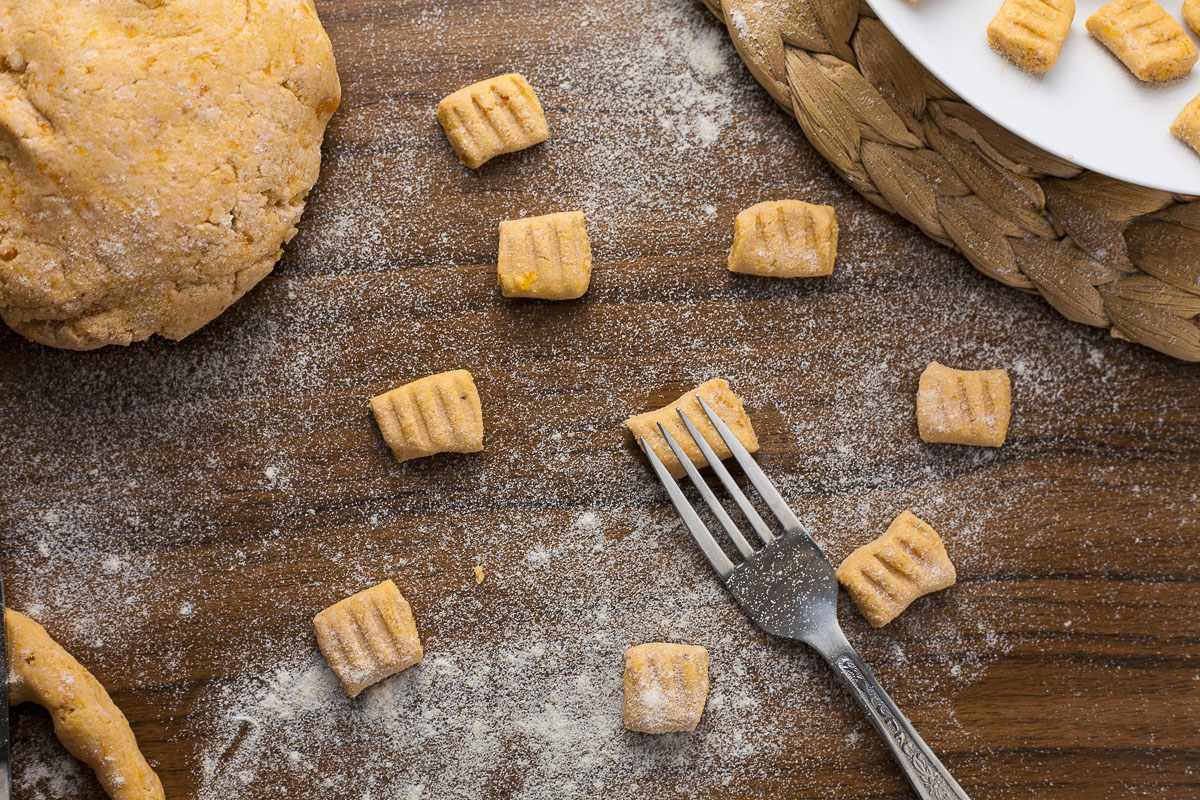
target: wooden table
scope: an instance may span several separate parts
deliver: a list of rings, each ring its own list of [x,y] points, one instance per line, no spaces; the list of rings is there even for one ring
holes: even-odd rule
[[[79,354],[45,349],[0,332],[0,533],[11,604],[35,617],[103,681],[125,712],[172,798],[898,798],[908,791],[866,722],[810,653],[762,636],[731,606],[620,426],[625,415],[661,404],[707,377],[726,376],[746,399],[762,441],[761,460],[834,560],[875,536],[905,507],[939,528],[959,569],[959,585],[916,604],[887,629],[871,630],[843,597],[841,616],[849,636],[974,799],[1200,797],[1200,370],[1063,320],[1038,299],[1002,287],[847,189],[736,60],[721,28],[690,0],[324,1],[319,4],[337,53],[346,98],[329,131],[324,170],[299,234],[275,273],[220,319],[189,339]],[[390,576],[412,601],[426,647],[426,662],[350,702],[316,653],[310,617],[331,602]],[[366,410],[369,396],[430,372],[465,367],[476,375],[488,426],[484,453],[394,463]],[[723,268],[734,214],[747,204],[784,195],[835,204],[843,233],[837,274],[828,280],[777,282],[732,276]],[[493,285],[497,220],[572,208],[586,209],[597,263],[591,291],[579,303],[506,302]],[[458,166],[432,117],[435,100],[461,85],[509,69],[523,70],[544,99],[553,140],[471,172]],[[701,643],[712,651],[713,695],[697,733],[656,739],[624,732],[619,723],[623,648],[660,639]],[[934,358],[959,367],[1007,367],[1016,401],[1009,441],[1000,451],[921,444],[915,432],[914,395],[919,371]],[[43,711],[22,707],[14,716],[17,798],[96,798],[100,790],[56,744]]]

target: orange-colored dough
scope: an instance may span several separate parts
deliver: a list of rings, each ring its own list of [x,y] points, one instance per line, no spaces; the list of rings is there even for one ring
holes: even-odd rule
[[[50,713],[56,735],[67,750],[94,770],[101,785],[112,800],[163,800],[164,794],[160,781],[143,756],[127,720],[95,677],[50,637],[40,624],[11,609],[5,609],[10,675],[10,706],[31,702],[45,708]]]

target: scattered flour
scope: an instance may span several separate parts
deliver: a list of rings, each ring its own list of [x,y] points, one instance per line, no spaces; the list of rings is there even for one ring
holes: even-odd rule
[[[194,776],[193,800],[326,798],[701,798],[749,784],[769,795],[801,796],[809,770],[861,779],[863,765],[887,764],[871,730],[811,653],[762,636],[731,604],[619,428],[626,415],[711,376],[729,377],[764,434],[761,462],[834,560],[876,535],[908,506],[943,533],[962,583],[917,603],[884,631],[871,630],[843,600],[840,614],[848,634],[919,727],[986,755],[986,737],[955,716],[956,700],[1012,649],[1024,608],[1002,600],[1005,579],[1043,549],[1081,488],[1047,461],[1063,445],[1121,510],[1150,495],[1182,531],[1200,526],[1194,462],[1164,476],[1143,464],[1176,458],[1153,443],[1200,444],[1178,397],[1200,390],[1200,376],[1062,319],[1043,303],[988,281],[908,226],[872,211],[822,163],[740,64],[721,27],[691,0],[561,2],[562,23],[523,42],[495,42],[488,26],[517,5],[481,0],[466,20],[430,2],[405,8],[427,51],[343,72],[345,104],[334,120],[321,181],[289,254],[270,277],[216,323],[187,341],[76,355],[37,349],[5,333],[9,368],[0,374],[0,519],[10,599],[37,619],[170,738],[147,748],[163,767]],[[438,96],[479,77],[477,59],[445,55],[472,37],[495,46],[496,69],[523,70],[548,106],[554,138],[474,173],[458,168],[431,113]],[[394,463],[370,421],[365,399],[411,376],[468,365],[484,393],[489,442],[484,454],[443,457],[454,469]],[[317,652],[311,614],[389,576],[414,603],[427,661],[349,700]],[[495,219],[569,208],[586,209],[598,265],[588,300],[559,307],[494,306]],[[734,280],[721,265],[737,210],[780,195],[837,203],[844,237],[837,275],[818,284]],[[923,446],[916,437],[912,403],[917,374],[933,358],[958,367],[1008,365],[1015,382],[1011,442],[1001,451]],[[620,727],[622,651],[651,639],[703,644],[712,654],[712,695],[696,734],[647,738]],[[94,782],[57,744],[41,711],[16,712],[16,781],[23,798],[99,798]],[[351,11],[319,2],[337,51],[397,49],[387,3]],[[1129,518],[1097,527],[1082,571],[1130,570],[1103,544]],[[1175,558],[1185,535],[1167,532],[1142,547]],[[1179,394],[1144,392],[1142,386],[1170,378]],[[455,197],[454,214],[430,204],[433,196]],[[795,766],[787,776],[768,771],[773,758]],[[487,582],[475,583],[472,564],[487,564]],[[1093,621],[1063,622],[1076,635]]]

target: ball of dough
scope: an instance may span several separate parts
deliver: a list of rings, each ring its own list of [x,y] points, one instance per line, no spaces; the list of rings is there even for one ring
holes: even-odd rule
[[[82,350],[143,340],[155,334],[179,340],[211,321],[270,272],[296,229],[307,193],[317,179],[324,128],[341,98],[331,46],[310,0],[0,0],[0,317],[23,336],[51,346]]]

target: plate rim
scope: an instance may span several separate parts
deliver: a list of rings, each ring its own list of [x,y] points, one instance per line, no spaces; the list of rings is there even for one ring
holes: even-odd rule
[[[1088,171],[1139,187],[1167,192],[1175,195],[1194,196],[1200,195],[1200,185],[1175,184],[1146,179],[1107,165],[1097,165],[1092,159],[1083,159],[1041,139],[1034,138],[1004,122],[1003,116],[985,96],[981,99],[978,92],[973,91],[969,80],[955,76],[952,70],[944,69],[941,61],[926,59],[920,47],[915,47],[903,33],[905,28],[888,23],[894,18],[888,4],[893,0],[864,0],[880,21],[912,57],[948,88],[963,102],[976,109],[994,123],[1020,139],[1082,170]],[[1168,136],[1171,145],[1186,149],[1195,156],[1190,147],[1173,136]],[[1005,58],[1005,68],[1020,69]],[[895,6],[900,7],[900,0],[895,0]],[[908,0],[904,5],[913,4],[913,0]],[[880,5],[887,9],[881,14]],[[901,27],[901,32],[897,32],[896,27]]]

